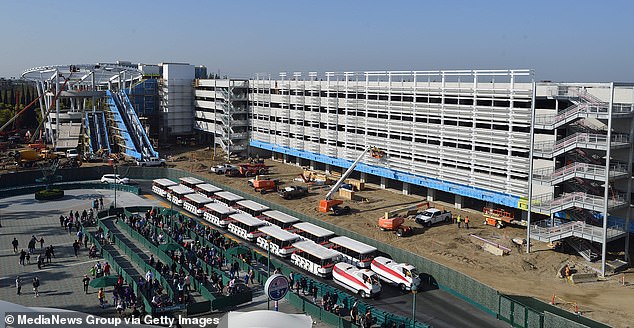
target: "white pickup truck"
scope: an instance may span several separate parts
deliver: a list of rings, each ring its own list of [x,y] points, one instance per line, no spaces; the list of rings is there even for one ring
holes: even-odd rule
[[[66,157],[69,159],[78,159],[79,155],[79,153],[77,149],[73,148],[71,149],[67,149],[66,152]]]
[[[163,159],[156,157],[152,157],[147,159],[137,161],[137,165],[140,166],[145,167],[145,166],[149,167],[154,166],[166,166],[166,162],[165,159]]]
[[[451,222],[452,218],[452,213],[449,211],[442,211],[438,209],[434,208],[429,208],[415,217],[416,222],[422,225],[429,227],[434,224],[440,222]]]
[[[221,174],[225,174],[228,171],[235,169],[238,167],[230,164],[221,164],[223,165],[218,165],[211,168],[210,171],[219,175]]]

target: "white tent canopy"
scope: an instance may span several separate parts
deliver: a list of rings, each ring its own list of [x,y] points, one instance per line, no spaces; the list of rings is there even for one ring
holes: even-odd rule
[[[312,319],[310,316],[302,314],[289,314],[281,312],[262,310],[257,311],[243,312],[230,312],[221,319],[218,328],[279,328],[283,327],[296,328],[312,328]]]

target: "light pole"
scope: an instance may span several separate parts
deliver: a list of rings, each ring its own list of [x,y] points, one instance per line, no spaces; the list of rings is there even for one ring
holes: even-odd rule
[[[267,243],[267,280],[270,276],[270,250],[271,236],[266,235],[268,236],[266,237]],[[267,310],[270,310],[270,298],[267,294]]]
[[[417,286],[416,284],[412,284],[411,291],[412,291],[413,299],[412,316],[413,324],[415,324],[416,308],[416,302]]]

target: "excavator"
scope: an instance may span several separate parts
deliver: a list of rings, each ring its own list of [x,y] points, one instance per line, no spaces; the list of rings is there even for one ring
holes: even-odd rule
[[[343,215],[350,213],[350,206],[340,206],[344,202],[341,200],[333,199],[333,195],[337,192],[343,183],[349,176],[354,170],[363,157],[366,153],[372,150],[372,157],[377,158],[381,158],[384,154],[383,152],[378,150],[378,148],[370,146],[367,146],[364,150],[356,159],[352,164],[344,173],[326,195],[324,199],[320,200],[318,211],[323,213],[327,213],[332,211],[335,216]]]

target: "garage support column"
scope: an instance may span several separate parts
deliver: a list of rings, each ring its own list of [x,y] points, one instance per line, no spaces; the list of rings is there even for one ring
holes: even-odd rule
[[[296,157],[296,165],[300,167],[302,166],[302,159],[300,157]]]
[[[330,168],[330,164],[325,164],[325,172],[326,174],[330,174],[331,172]]]
[[[464,201],[462,196],[460,195],[455,195],[454,207],[457,209],[462,209],[463,205],[464,205]]]
[[[402,193],[404,195],[410,195],[411,191],[411,185],[409,183],[405,182],[403,182]]]
[[[361,172],[360,175],[360,182],[365,183],[367,179],[367,173]]]
[[[434,201],[436,190],[434,189],[428,188],[427,191],[427,201]]]
[[[276,152],[271,152],[271,160],[276,160]]]
[[[288,156],[287,154],[283,154],[283,161],[285,164],[288,163]]]
[[[310,165],[309,163],[310,167],[310,170],[315,170],[315,162],[314,160],[310,160]]]
[[[380,182],[380,187],[381,189],[385,189],[387,186],[387,178],[383,177],[381,177]]]

